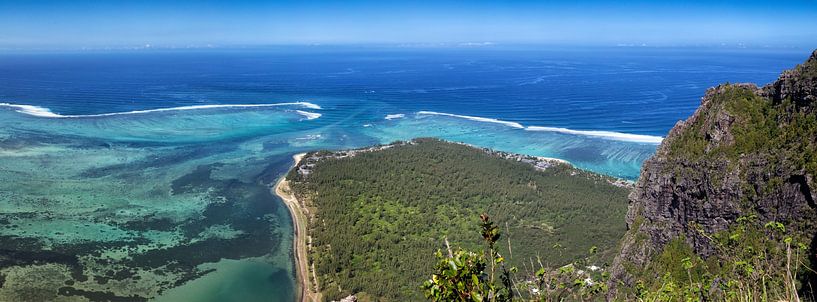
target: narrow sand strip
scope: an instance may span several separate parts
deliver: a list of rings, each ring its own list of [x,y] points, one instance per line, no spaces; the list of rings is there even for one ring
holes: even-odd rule
[[[305,207],[294,195],[285,177],[282,177],[275,186],[274,193],[283,200],[289,210],[293,221],[294,237],[293,244],[294,244],[296,267],[296,276],[300,291],[296,301],[307,302],[316,302],[321,301],[321,296],[318,291],[317,280],[314,274],[314,266],[310,271],[307,255],[311,239],[308,234],[306,228],[308,211]],[[298,164],[305,154],[305,153],[293,155],[294,163],[293,167]]]

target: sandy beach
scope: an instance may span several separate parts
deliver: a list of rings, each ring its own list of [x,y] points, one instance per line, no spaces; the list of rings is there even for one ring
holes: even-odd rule
[[[314,267],[310,270],[308,262],[308,250],[311,239],[307,232],[307,215],[308,211],[305,207],[294,195],[285,177],[282,177],[275,186],[274,193],[283,200],[288,208],[293,220],[294,238],[293,242],[294,246],[296,266],[296,278],[300,289],[297,301],[306,302],[310,302],[321,301],[321,296],[317,289],[317,281],[313,273]],[[301,153],[293,156],[294,162],[294,166],[298,164],[305,154]]]

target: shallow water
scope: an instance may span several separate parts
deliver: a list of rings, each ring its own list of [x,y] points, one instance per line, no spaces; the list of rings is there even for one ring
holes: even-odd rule
[[[287,298],[292,301],[295,295],[292,283],[292,271],[281,268],[284,263],[276,263],[264,258],[259,259],[223,260],[216,263],[210,263],[202,265],[202,269],[216,269],[213,273],[208,274],[201,278],[191,281],[184,286],[175,288],[168,291],[154,300],[158,302],[199,301],[246,302],[268,302],[272,298],[283,301]]]
[[[740,52],[675,50],[605,51],[576,50],[428,51],[343,49],[332,52],[304,49],[232,52],[41,55],[0,55],[0,124],[0,242],[18,263],[0,268],[6,282],[0,289],[0,300],[13,300],[23,294],[16,290],[36,284],[45,301],[80,295],[88,297],[122,296],[159,297],[158,301],[291,301],[295,290],[292,265],[292,224],[286,209],[267,187],[287,171],[294,153],[320,149],[344,149],[419,137],[436,137],[507,151],[565,159],[581,168],[634,180],[643,161],[653,153],[667,129],[693,111],[705,88],[725,81],[769,82],[779,71],[800,61],[805,53],[756,51]]]

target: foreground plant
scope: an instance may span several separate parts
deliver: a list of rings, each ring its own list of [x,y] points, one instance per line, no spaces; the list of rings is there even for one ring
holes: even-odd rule
[[[810,268],[807,252],[809,247],[804,244],[806,238],[796,238],[787,233],[785,225],[780,222],[772,221],[761,224],[755,214],[737,218],[737,224],[728,230],[712,235],[704,234],[717,247],[717,254],[704,259],[694,254],[681,238],[672,242],[656,260],[655,271],[662,274],[659,279],[642,278],[635,286],[636,297],[642,301],[737,301],[744,302],[767,301],[814,301],[814,297],[809,294],[806,298],[800,294],[812,292],[805,277],[814,273]]]
[[[586,259],[553,269],[545,267],[537,258],[538,270],[531,264],[530,270],[521,274],[516,267],[507,268],[506,259],[494,248],[501,236],[498,228],[486,214],[481,214],[481,234],[487,249],[477,252],[460,249],[452,251],[446,239],[447,255],[438,250],[436,254],[438,262],[434,268],[435,273],[422,286],[425,296],[432,301],[488,301],[492,302],[513,301],[583,301],[601,298],[606,291],[606,283],[607,273],[595,266],[588,266]],[[598,248],[592,247],[590,251],[593,255]],[[577,269],[585,266],[587,270]],[[559,245],[553,248],[560,249]]]

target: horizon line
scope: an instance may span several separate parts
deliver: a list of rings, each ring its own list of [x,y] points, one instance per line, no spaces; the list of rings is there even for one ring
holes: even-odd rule
[[[333,48],[372,48],[395,49],[462,49],[543,48],[603,48],[636,49],[726,49],[737,50],[741,49],[752,50],[788,50],[817,49],[817,45],[774,45],[766,43],[703,43],[669,44],[627,43],[608,43],[590,44],[568,43],[517,43],[505,42],[499,43],[488,41],[484,42],[422,42],[388,43],[367,42],[359,43],[278,43],[256,44],[198,44],[176,45],[135,44],[102,46],[45,47],[19,46],[0,46],[0,53],[7,52],[118,52],[139,51],[148,52],[153,51],[216,50],[258,50],[282,48]]]

